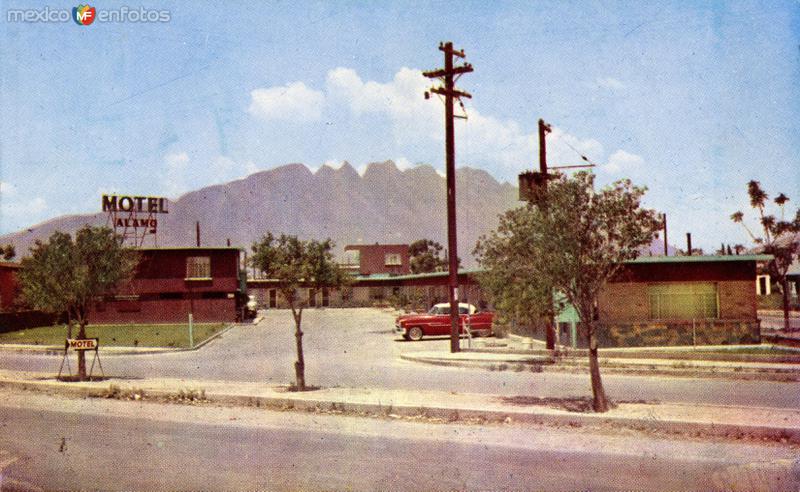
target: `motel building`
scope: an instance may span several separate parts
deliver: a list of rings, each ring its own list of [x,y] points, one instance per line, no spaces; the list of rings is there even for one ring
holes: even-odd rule
[[[599,342],[601,347],[702,345],[759,343],[761,339],[758,315],[757,264],[771,260],[770,255],[721,255],[716,256],[644,256],[626,262],[618,275],[609,282],[601,293],[598,304],[598,322],[605,327],[600,332]],[[356,256],[345,254],[343,265],[356,277],[350,286],[334,290],[305,288],[303,293],[309,307],[332,307],[401,306],[407,309],[426,310],[433,304],[447,301],[448,272],[418,274],[375,271],[375,258],[384,255],[384,269],[395,268],[396,258],[389,258],[389,249],[374,245],[365,250],[360,245]],[[276,281],[262,278],[250,278],[247,282],[248,292],[255,297],[260,307],[270,309],[287,307],[280,296]],[[459,275],[459,299],[482,308],[491,307],[478,282],[479,270],[460,270]],[[575,310],[569,307],[556,319],[562,345],[586,348]],[[513,320],[505,320],[514,331],[545,339],[543,326],[526,327],[516,326]],[[345,251],[356,250],[348,246]]]
[[[139,264],[131,282],[118,288],[116,293],[94,303],[90,317],[92,324],[117,323],[166,323],[187,322],[190,312],[196,322],[233,322],[239,319],[240,279],[239,275],[240,259],[240,249],[232,247],[177,247],[173,248],[141,248],[137,250],[140,257]]]

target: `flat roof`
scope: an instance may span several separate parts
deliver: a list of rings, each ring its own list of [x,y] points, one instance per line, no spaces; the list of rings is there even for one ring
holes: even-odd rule
[[[689,263],[712,262],[752,261],[768,261],[773,259],[773,255],[761,254],[753,254],[749,255],[703,255],[681,256],[641,256],[633,260],[629,260],[624,263],[628,264],[657,263]]]
[[[350,244],[345,246],[344,249],[369,248],[392,247],[409,247],[409,244],[397,243],[379,243],[377,244]]]
[[[715,255],[671,256],[643,256],[633,260],[626,261],[625,264],[667,264],[688,263],[766,261],[773,259],[772,255],[759,254],[757,255]],[[382,273],[363,276],[362,275],[354,276],[355,282],[364,281],[383,281],[414,280],[418,279],[447,277],[449,272],[443,271],[441,272],[435,272],[414,274],[394,275]],[[463,269],[458,271],[459,275],[469,275],[482,273],[483,269]],[[271,279],[256,279],[248,278],[248,282],[274,282],[277,280]]]
[[[189,246],[185,247],[151,247],[133,248],[142,251],[170,251],[193,250],[232,250],[241,251],[242,248],[235,247],[231,246],[210,246],[206,247],[202,246],[199,247],[195,246]]]

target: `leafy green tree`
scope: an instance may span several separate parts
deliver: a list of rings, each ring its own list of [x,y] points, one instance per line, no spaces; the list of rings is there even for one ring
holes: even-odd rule
[[[794,219],[790,221],[785,220],[785,206],[789,199],[785,194],[781,193],[774,199],[774,203],[780,208],[781,219],[767,213],[768,194],[762,189],[759,181],[752,180],[747,184],[751,207],[757,211],[762,230],[759,236],[753,233],[744,222],[744,212],[738,211],[731,215],[731,220],[742,225],[752,240],[763,253],[772,255],[773,259],[767,264],[767,270],[771,277],[777,281],[781,288],[784,314],[784,329],[789,331],[789,311],[790,303],[787,273],[791,265],[797,260],[800,253],[800,208],[796,211]]]
[[[594,175],[581,171],[572,178],[560,175],[548,184],[545,200],[509,211],[501,217],[499,228],[481,239],[475,252],[479,262],[486,272],[484,281],[494,293],[493,302],[517,313],[529,312],[529,319],[546,317],[556,309],[550,300],[553,288],[577,309],[583,333],[589,344],[589,361],[594,411],[603,412],[609,409],[599,370],[597,330],[603,328],[596,320],[598,296],[605,285],[623,266],[623,262],[637,257],[642,247],[650,244],[662,225],[655,211],[642,208],[640,201],[647,189],[633,186],[629,180],[619,181],[597,192],[594,188]]]
[[[14,246],[11,244],[7,244],[6,246],[2,248],[2,256],[4,260],[9,261],[13,259],[16,255],[16,251]]]
[[[429,239],[421,239],[409,244],[410,270],[414,273],[425,273],[447,271],[449,267],[447,258],[442,254],[443,250],[443,246],[437,242]],[[456,264],[460,266],[461,261],[459,257]]]
[[[67,338],[71,338],[74,324],[78,325],[78,338],[85,338],[92,303],[105,295],[112,293],[120,285],[130,280],[138,262],[138,257],[134,251],[121,245],[116,235],[110,228],[85,226],[76,233],[74,240],[71,235],[60,232],[53,233],[46,243],[37,240],[29,256],[22,259],[22,267],[18,273],[22,300],[32,308],[55,314],[67,313]],[[78,370],[81,381],[86,379],[85,353],[78,350]]]
[[[349,276],[334,260],[333,253],[334,243],[329,239],[324,241],[308,240],[300,240],[296,236],[282,235],[277,238],[268,232],[262,239],[252,245],[251,265],[259,270],[269,278],[278,281],[278,290],[290,308],[294,319],[297,360],[295,364],[296,388],[299,392],[306,390],[304,357],[302,340],[303,334],[301,327],[303,309],[308,306],[308,299],[299,294],[299,289],[303,287],[319,290],[323,288],[336,289],[349,284]]]

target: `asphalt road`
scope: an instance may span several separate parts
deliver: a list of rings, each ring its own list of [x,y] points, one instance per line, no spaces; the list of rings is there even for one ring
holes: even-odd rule
[[[392,334],[393,317],[388,313],[372,309],[305,310],[303,320],[308,384],[325,386],[401,388],[547,397],[590,396],[591,392],[588,374],[493,372],[480,369],[454,368],[424,365],[398,360],[399,354],[409,351],[449,349],[449,340],[441,338],[409,343]],[[295,353],[293,320],[289,311],[271,311],[258,326],[238,326],[198,351],[155,355],[101,356],[106,375],[132,378],[150,376],[243,381],[263,381],[270,385],[293,382]],[[800,408],[800,394],[795,383],[621,375],[607,374],[603,378],[607,392],[612,399],[764,406],[784,408]],[[0,352],[0,368],[57,372],[61,357]]]
[[[13,457],[13,462],[0,471],[0,488],[133,490],[506,490],[688,490],[710,490],[715,472],[726,478],[726,467],[743,465],[753,460],[793,459],[791,448],[741,443],[673,441],[650,436],[579,432],[574,429],[541,428],[512,425],[469,426],[267,411],[263,409],[176,405],[108,400],[74,400],[35,394],[16,394],[0,391],[0,454]]]

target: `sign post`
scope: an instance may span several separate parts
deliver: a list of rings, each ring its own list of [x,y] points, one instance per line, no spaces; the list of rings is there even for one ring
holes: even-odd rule
[[[100,368],[102,376],[105,377],[101,362],[99,356],[99,338],[71,339],[67,338],[65,341],[64,356],[63,356],[57,379],[61,379],[64,363],[66,361],[70,377],[72,376],[71,369],[68,358],[68,353],[70,349],[77,351],[94,351],[95,356],[94,357],[90,369],[88,377],[91,381],[94,366],[96,361]]]

